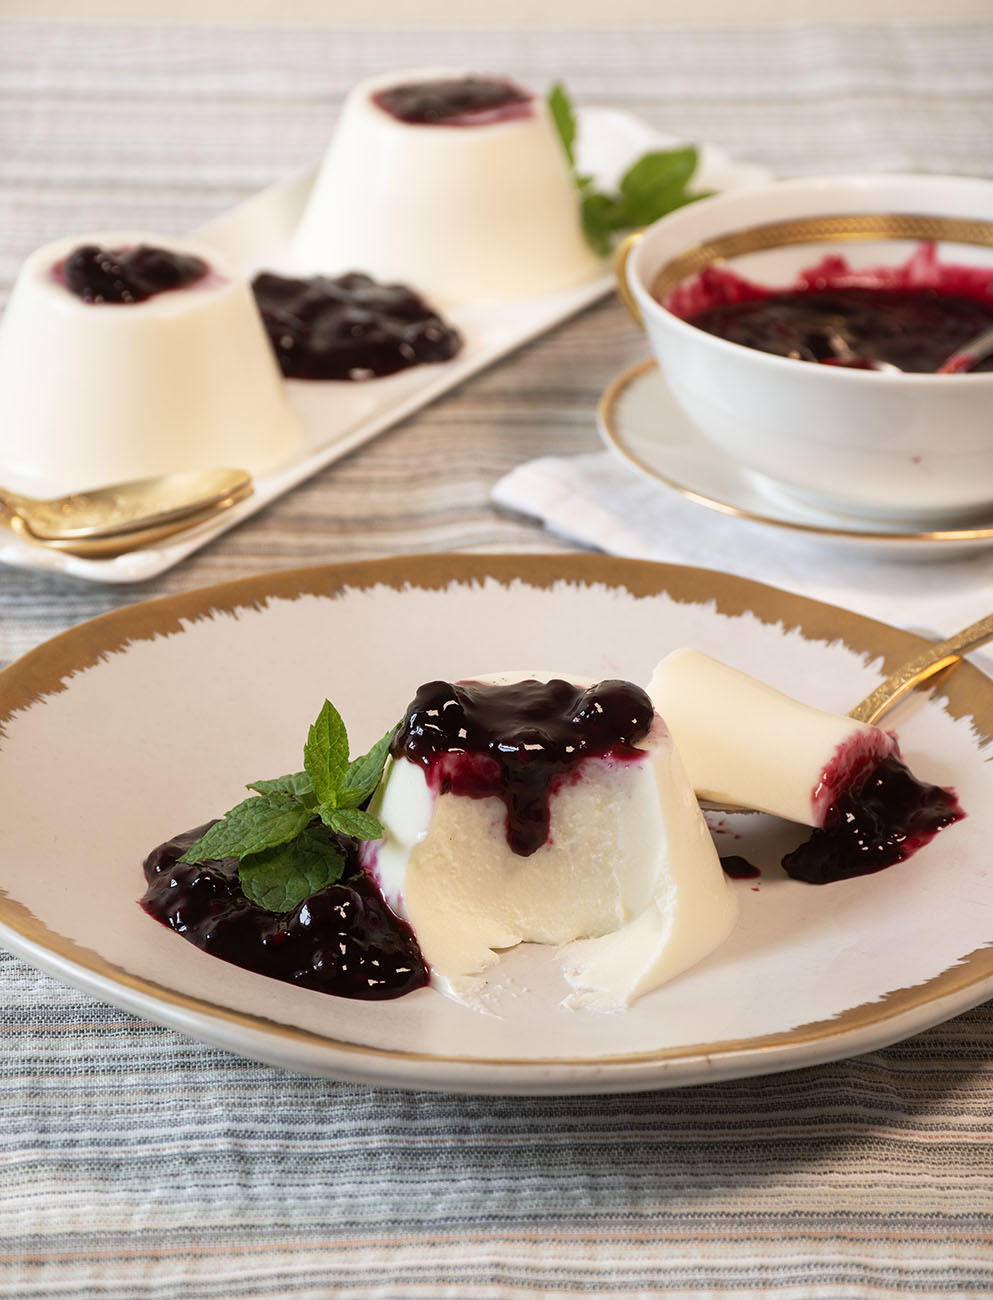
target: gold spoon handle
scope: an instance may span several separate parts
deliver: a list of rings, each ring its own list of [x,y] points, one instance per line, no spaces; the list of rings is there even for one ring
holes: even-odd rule
[[[963,655],[993,639],[993,613],[983,618],[950,637],[931,646],[904,664],[850,711],[849,716],[861,722],[874,723],[894,704],[915,688],[959,662]]]

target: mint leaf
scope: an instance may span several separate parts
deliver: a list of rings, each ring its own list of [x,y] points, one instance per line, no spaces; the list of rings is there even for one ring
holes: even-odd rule
[[[650,224],[660,217],[705,195],[691,192],[688,187],[698,164],[698,151],[691,146],[649,152],[629,167],[620,180],[617,193],[602,192],[595,188],[594,177],[576,171],[576,145],[578,122],[571,100],[562,83],[555,83],[547,95],[547,105],[561,142],[579,194],[582,227],[587,241],[598,255],[607,256],[611,251],[616,233]]]
[[[290,841],[301,832],[310,820],[311,813],[292,796],[281,794],[253,796],[231,810],[184,853],[178,861],[190,863],[234,857],[241,858]]]
[[[239,861],[239,881],[247,899],[273,912],[292,911],[304,898],[341,877],[345,859],[327,829],[361,840],[382,838],[384,828],[374,816],[360,809],[379,785],[395,728],[386,733],[368,752],[349,763],[347,730],[335,707],[326,699],[317,718],[310,728],[304,750],[304,770],[272,779],[254,781],[247,787],[257,793],[229,811],[178,859],[186,864],[236,857]]]
[[[607,194],[595,192],[586,195],[581,202],[581,217],[585,236],[595,252],[603,256],[609,255],[612,244],[612,236],[619,227],[620,208]]]
[[[311,780],[308,774],[304,771],[269,780],[261,780],[249,783],[247,788],[263,794],[286,794],[294,797],[306,806],[313,807],[316,803]]]
[[[307,828],[291,841],[249,856],[241,861],[239,868],[239,882],[246,897],[252,902],[272,912],[290,912],[309,896],[340,878],[344,867],[344,858],[321,827],[315,825]]]
[[[334,830],[360,840],[372,840],[382,838],[384,833],[381,823],[373,815],[356,808],[344,808],[322,803],[318,810],[320,816],[325,825]]]
[[[339,807],[356,807],[372,794],[380,782],[391,742],[396,730],[394,726],[365,754],[350,763],[339,786],[337,803]]]
[[[645,225],[686,202],[688,197],[686,187],[697,167],[698,157],[696,149],[688,147],[674,150],[651,152],[641,157],[625,173],[618,184],[625,212],[625,225],[634,226]]]
[[[310,779],[318,804],[333,801],[334,795],[341,783],[348,765],[348,741],[345,726],[339,714],[330,701],[326,700],[317,719],[310,727],[304,753],[304,767]]]
[[[551,117],[559,136],[571,169],[575,167],[574,147],[577,130],[576,118],[571,100],[562,83],[557,81],[551,88],[547,97],[547,104]]]

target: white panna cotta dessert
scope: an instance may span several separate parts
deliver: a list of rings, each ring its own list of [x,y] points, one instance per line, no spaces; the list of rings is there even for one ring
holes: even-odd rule
[[[39,494],[81,490],[113,482],[184,470],[230,465],[260,475],[290,454],[303,436],[249,288],[211,250],[154,234],[113,232],[65,239],[38,249],[24,262],[0,325],[0,472],[4,486]]]
[[[458,69],[420,69],[373,78],[356,86],[347,97],[293,241],[293,256],[302,273],[366,272],[382,280],[399,280],[441,303],[536,296],[572,287],[603,273],[605,264],[592,252],[582,233],[579,200],[563,147],[544,101],[505,79],[472,76]]]
[[[562,969],[573,990],[569,1006],[616,1011],[701,960],[725,939],[738,909],[672,739],[644,692],[628,683],[561,679],[538,673],[508,673],[458,683],[434,682],[421,687],[394,739],[388,771],[370,810],[383,822],[385,837],[363,845],[364,864],[393,910],[412,926],[436,988],[471,1003],[486,985],[482,974],[499,961],[499,952],[524,942],[557,945]]]

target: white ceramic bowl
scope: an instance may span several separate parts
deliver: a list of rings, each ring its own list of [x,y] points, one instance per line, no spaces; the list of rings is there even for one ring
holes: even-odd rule
[[[432,68],[381,75],[358,84],[347,97],[292,244],[294,259],[304,273],[362,271],[382,280],[400,280],[435,302],[454,303],[483,299],[511,299],[551,293],[590,280],[605,269],[582,235],[578,194],[544,100],[534,94],[521,117],[469,125],[413,124],[396,119],[376,102],[377,93],[401,86],[467,77],[465,70]]]
[[[75,491],[118,481],[183,470],[229,465],[259,475],[287,456],[303,436],[249,287],[213,251],[167,237],[131,232],[103,232],[58,241],[40,248],[25,260],[0,325],[0,485],[39,494]],[[70,291],[54,270],[72,250],[87,243],[114,250],[143,244],[198,256],[211,268],[203,279],[134,303],[88,303]]]
[[[786,287],[828,253],[840,253],[856,269],[903,265],[922,243],[934,239],[940,263],[993,268],[993,181],[908,175],[854,175],[778,182],[705,199],[660,219],[622,250],[617,269],[621,291],[641,319],[672,394],[699,430],[729,456],[763,476],[764,480],[821,506],[850,515],[932,522],[974,514],[993,504],[993,373],[947,375],[884,373],[822,365],[767,353],[710,334],[667,310],[651,293],[688,283],[702,268],[720,263],[765,286]]]

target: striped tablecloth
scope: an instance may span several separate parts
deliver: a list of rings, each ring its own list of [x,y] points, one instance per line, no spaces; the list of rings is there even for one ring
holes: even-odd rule
[[[901,1297],[993,1294],[993,1014],[987,1005],[895,1047],[832,1066],[657,1094],[533,1100],[408,1093],[297,1077],[205,1047],[98,1003],[0,953],[0,1296],[77,1300],[193,1300],[200,1297],[496,1298],[598,1296]],[[993,25],[801,25],[653,30],[429,32],[17,24],[0,25],[0,285],[6,290],[27,251],[65,233],[113,226],[182,233],[319,155],[346,87],[374,70],[452,63],[507,71],[538,87],[562,76],[579,102],[623,106],[673,134],[709,141],[786,174],[877,168],[993,175]],[[562,547],[532,521],[497,511],[487,498],[494,481],[526,458],[596,449],[592,405],[606,383],[645,349],[617,303],[607,301],[525,349],[322,474],[161,578],[143,586],[110,588],[37,572],[0,569],[0,664],[10,661],[53,633],[125,602],[291,565],[431,550],[522,551]]]

